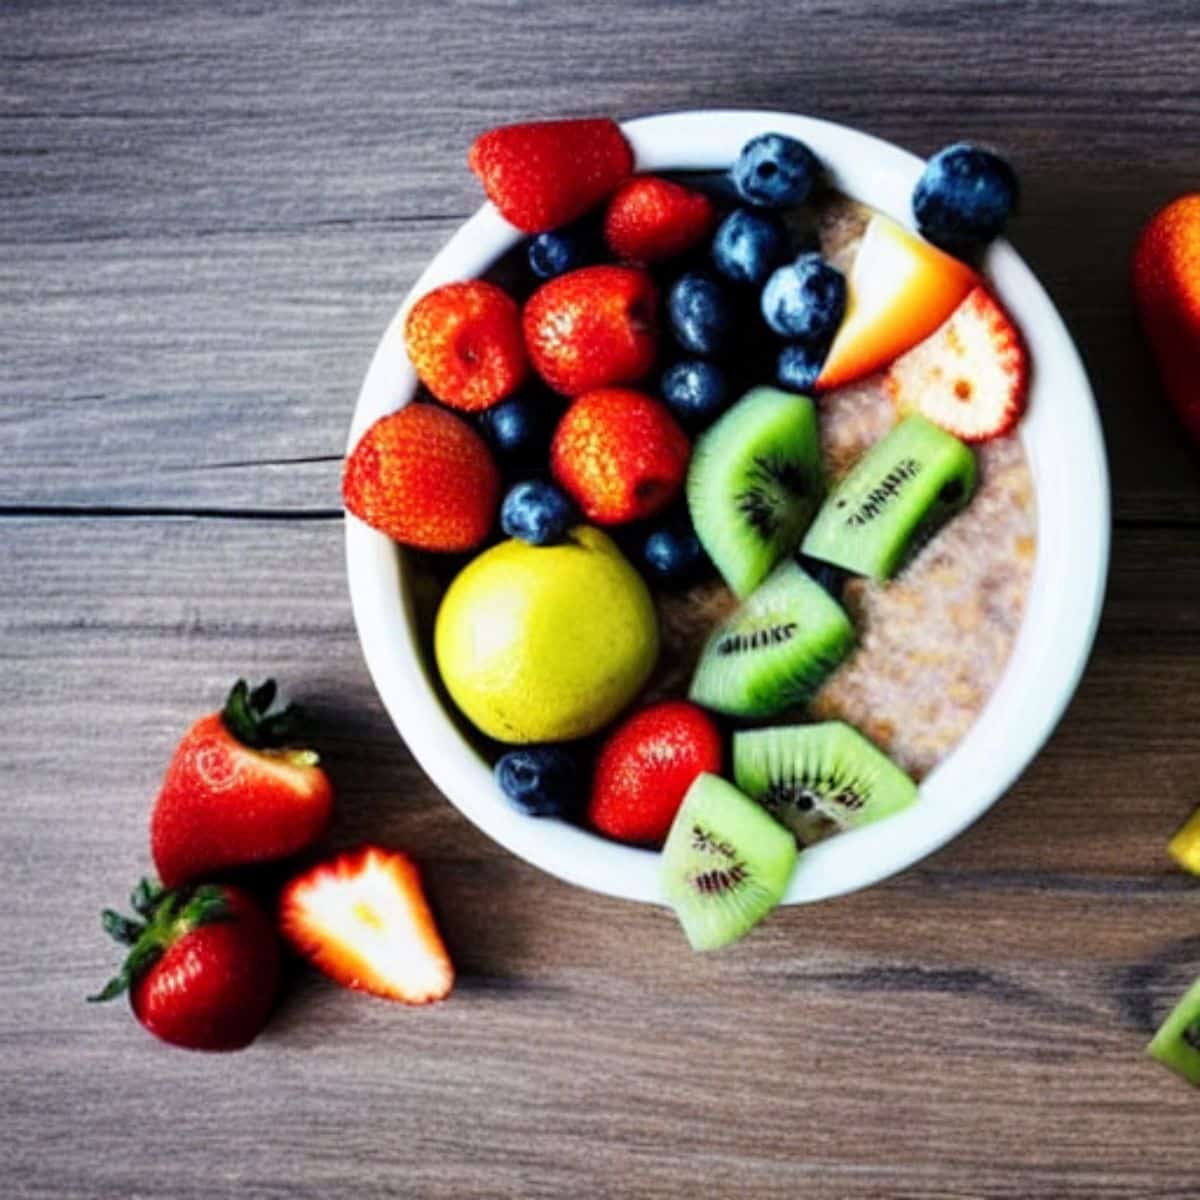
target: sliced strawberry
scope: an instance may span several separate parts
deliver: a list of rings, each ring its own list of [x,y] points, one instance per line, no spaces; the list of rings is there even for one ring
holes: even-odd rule
[[[1027,353],[1017,328],[994,297],[984,287],[976,286],[944,323],[925,340],[893,361],[885,379],[885,388],[900,413],[919,412],[944,429],[966,442],[983,442],[1009,432],[1026,408],[1029,370]]]
[[[341,985],[417,1006],[445,998],[454,984],[454,970],[423,892],[417,867],[405,854],[367,845],[317,866],[291,881],[282,893],[281,926],[283,934],[301,954]]]
[[[575,220],[609,196],[633,170],[633,152],[617,124],[608,117],[523,123],[493,129],[479,136],[469,149],[468,166],[479,178],[488,197],[511,224],[528,233],[544,232]]]

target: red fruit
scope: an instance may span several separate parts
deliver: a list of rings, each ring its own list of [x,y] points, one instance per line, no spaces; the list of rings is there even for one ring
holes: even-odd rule
[[[606,526],[649,517],[669,504],[679,491],[686,474],[690,452],[688,439],[664,405],[641,392],[624,389],[602,389],[582,395],[568,407],[555,432],[551,447],[551,468],[556,479],[570,493],[588,519]]]
[[[575,395],[597,388],[636,381],[648,373],[654,365],[658,345],[654,326],[658,294],[650,276],[642,270],[616,266],[593,266],[566,273],[542,285],[527,301],[523,317],[524,335],[533,365],[550,387],[564,395]]]
[[[468,165],[480,180],[488,197],[511,224],[528,233],[539,233],[572,222],[605,199],[633,170],[633,152],[617,124],[609,118],[598,118],[525,123],[496,128],[478,136],[468,152]]]
[[[1132,259],[1132,283],[1142,326],[1154,356],[1164,390],[1194,440],[1200,445],[1200,192],[1180,197],[1156,213],[1141,231]]]
[[[495,519],[500,489],[500,476],[486,443],[473,428],[450,412],[426,403],[412,403],[381,419],[368,429],[346,460],[343,477],[343,500],[348,511],[398,542],[421,549],[450,552],[474,549],[488,536]]]
[[[419,378],[434,396],[450,407],[468,412],[486,409],[512,393],[526,379],[528,367],[517,304],[504,290],[481,279],[442,285],[415,302],[405,322],[405,339],[409,357]]]
[[[293,746],[300,717],[296,707],[270,714],[276,684],[270,680],[252,692],[241,679],[231,691],[223,711],[206,716],[193,725],[178,746],[167,771],[151,817],[151,846],[156,868],[167,887],[242,865],[285,858],[313,844],[327,828],[334,793],[314,751]]]
[[[287,884],[281,900],[281,931],[296,949],[340,985],[411,1004],[422,1004],[445,998],[453,987],[454,971],[426,900],[416,865],[403,853],[366,846],[315,867]]]
[[[938,425],[966,442],[982,442],[1005,434],[1014,426],[1026,408],[1028,387],[1028,358],[1018,330],[998,302],[985,288],[976,286],[938,330],[892,363],[885,379],[885,387],[900,413],[919,412]]]
[[[599,831],[620,841],[657,846],[665,839],[690,784],[701,772],[721,773],[724,743],[711,717],[687,701],[666,701],[649,707],[629,718],[608,737],[598,757],[587,815],[588,822]]]
[[[636,263],[654,263],[682,254],[703,240],[712,232],[716,218],[714,207],[708,196],[651,174],[633,178],[622,185],[610,200],[604,223],[604,235],[609,248],[617,258]]]
[[[211,884],[169,892],[144,880],[132,896],[133,904],[142,920],[131,920],[107,909],[102,918],[106,931],[131,948],[119,974],[92,1001],[108,1001],[128,989],[134,1014],[143,1026],[164,1041],[187,1048],[207,1050],[235,1050],[250,1043],[266,1023],[277,993],[280,974],[278,940],[270,921],[248,894],[235,887]]]

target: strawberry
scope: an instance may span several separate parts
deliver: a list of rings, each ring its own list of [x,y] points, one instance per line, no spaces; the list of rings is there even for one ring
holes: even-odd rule
[[[523,316],[525,339],[534,367],[551,388],[565,395],[576,395],[599,387],[634,382],[646,375],[654,365],[657,343],[654,325],[658,294],[650,276],[640,269],[606,265],[573,270],[545,283],[527,301]]]
[[[918,412],[965,442],[983,442],[1011,431],[1026,407],[1029,371],[1027,354],[1018,330],[995,298],[982,286],[975,287],[937,330],[893,362],[885,379],[885,387],[900,413]]]
[[[687,791],[696,776],[703,772],[720,773],[723,759],[722,736],[710,717],[697,706],[685,701],[667,701],[647,707],[622,723],[605,741],[597,760],[586,819],[597,830],[619,841],[656,846],[664,840]]]
[[[403,853],[365,846],[317,866],[288,883],[281,899],[281,926],[285,936],[301,954],[341,985],[415,1005],[443,999],[453,987],[454,971],[423,892],[417,866]]]
[[[504,290],[486,281],[476,279],[442,285],[422,297],[412,306],[405,323],[405,338],[408,355],[419,378],[434,396],[450,407],[467,412],[485,410],[515,391],[526,378],[528,367],[517,304]]]
[[[551,469],[558,482],[570,493],[588,519],[604,525],[618,524],[651,516],[669,504],[682,486],[691,452],[688,439],[665,406],[649,396],[629,389],[601,389],[584,394],[572,403],[559,422],[551,446]]]
[[[609,196],[633,170],[633,152],[617,124],[608,117],[526,123],[495,128],[479,136],[468,151],[468,165],[480,180],[487,195],[506,220],[527,233],[540,233],[574,221]]]
[[[610,200],[604,220],[604,238],[615,257],[633,263],[655,263],[682,254],[706,238],[713,230],[716,219],[715,207],[707,196],[668,180],[651,175],[633,177],[621,186]]]
[[[149,1031],[166,1042],[191,1049],[232,1051],[250,1043],[266,1023],[278,990],[280,971],[278,939],[269,919],[246,892],[231,886],[209,884],[169,891],[144,879],[131,898],[140,920],[132,920],[108,909],[102,915],[103,928],[116,940],[132,947],[120,971],[92,1001],[104,1002],[128,990],[135,1018]]]
[[[493,525],[499,501],[500,476],[491,453],[481,436],[469,424],[447,411],[427,403],[412,403],[381,419],[368,429],[346,460],[343,477],[343,500],[348,511],[399,543],[427,550],[451,552],[473,549],[487,537]]]
[[[1166,395],[1193,439],[1200,446],[1200,191],[1177,198],[1159,211],[1143,227],[1133,253],[1132,270],[1133,292],[1143,330],[1149,343]]]
[[[167,771],[151,816],[151,845],[155,864],[165,885],[170,887],[233,867],[288,857],[313,844],[328,826],[334,791],[313,750],[295,748],[293,738],[301,718],[295,706],[271,714],[276,688],[272,679],[252,691],[240,679],[230,692],[223,710],[196,721],[177,747]]]

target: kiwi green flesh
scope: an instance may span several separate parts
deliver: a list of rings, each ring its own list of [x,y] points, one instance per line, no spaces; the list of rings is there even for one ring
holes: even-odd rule
[[[1196,1086],[1200,1086],[1200,979],[1197,979],[1161,1025],[1147,1048],[1149,1054]]]
[[[687,792],[667,838],[661,856],[660,877],[663,896],[675,910],[691,946],[697,950],[714,950],[737,940],[764,918],[781,901],[795,866],[797,854],[794,838],[758,805],[720,777],[707,773],[699,775]]]
[[[841,721],[810,725],[784,726],[735,733],[733,740],[733,776],[738,787],[793,832],[800,846],[807,846],[844,830],[856,828],[886,817],[912,804],[918,794],[915,783],[857,730]]]
[[[854,642],[854,628],[840,605],[792,559],[785,560],[711,636],[702,652],[688,695],[695,703],[730,716],[768,717],[796,705],[806,703],[831,671],[843,660]]]
[[[819,429],[814,405],[810,398],[769,387],[752,388],[697,439],[689,467],[686,490],[690,514],[699,540],[733,592],[741,598],[750,593],[783,556],[795,550],[814,516],[823,492]]]
[[[804,554],[878,580],[888,579],[952,517],[969,503],[977,480],[977,461],[969,447],[919,414],[904,418],[866,453],[829,495],[803,541]]]

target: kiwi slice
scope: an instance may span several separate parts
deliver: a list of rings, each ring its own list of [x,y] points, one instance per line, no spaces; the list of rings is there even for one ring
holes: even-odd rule
[[[829,836],[879,820],[911,804],[918,794],[915,783],[853,727],[837,721],[820,724],[778,727],[735,733],[733,740],[733,769],[736,785],[794,833],[801,846],[810,845]]]
[[[760,807],[719,776],[703,772],[692,783],[676,816],[661,854],[661,884],[664,896],[676,912],[691,945],[696,950],[716,949],[739,939],[770,912],[781,900],[794,868],[797,856],[795,839]]]
[[[740,598],[752,592],[782,557],[795,550],[811,521],[823,493],[820,444],[816,413],[810,398],[769,387],[752,388],[696,441],[688,473],[686,489],[690,514],[699,539],[732,591]]]
[[[876,579],[889,579],[906,559],[926,543],[941,526],[969,502],[976,483],[977,471],[975,456],[967,446],[917,413],[902,420],[867,452],[829,495],[802,543],[805,554]]]
[[[724,623],[712,633],[702,652],[689,692],[691,700],[719,712],[742,717],[766,717],[807,701],[834,667],[846,656],[855,638],[851,622],[837,601],[790,558],[776,568]]]
[[[1178,1073],[1194,1085],[1200,1086],[1200,979],[1197,979],[1161,1025],[1147,1048],[1147,1052],[1157,1060]]]

